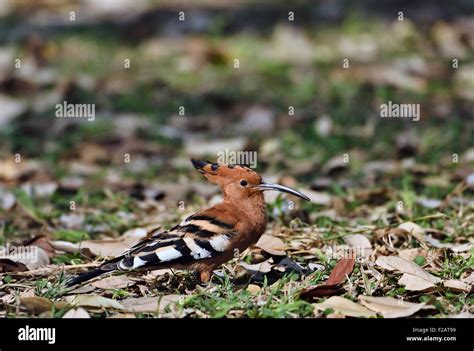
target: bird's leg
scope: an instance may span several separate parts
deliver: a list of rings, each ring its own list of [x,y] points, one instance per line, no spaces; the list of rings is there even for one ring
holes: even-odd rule
[[[207,283],[209,282],[212,275],[212,270],[203,270],[199,272],[199,277],[201,282],[203,283]]]

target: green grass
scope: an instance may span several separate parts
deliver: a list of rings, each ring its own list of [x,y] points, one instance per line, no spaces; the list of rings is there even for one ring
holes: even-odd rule
[[[298,291],[286,291],[289,283],[295,278],[291,275],[286,275],[275,284],[270,287],[267,282],[262,283],[261,292],[253,294],[245,290],[241,290],[235,291],[235,288],[228,276],[223,277],[221,284],[216,286],[217,289],[211,293],[205,292],[199,293],[186,299],[182,308],[192,308],[203,312],[213,318],[219,318],[231,315],[234,312],[243,313],[242,317],[257,318],[278,318],[311,316],[313,313],[313,308],[310,303],[297,299]]]

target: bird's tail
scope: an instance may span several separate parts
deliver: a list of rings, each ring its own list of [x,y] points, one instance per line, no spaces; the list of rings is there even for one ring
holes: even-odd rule
[[[78,276],[69,278],[66,282],[66,287],[70,287],[85,282],[103,274],[111,271],[111,269],[108,269],[98,268],[91,271],[83,273]]]

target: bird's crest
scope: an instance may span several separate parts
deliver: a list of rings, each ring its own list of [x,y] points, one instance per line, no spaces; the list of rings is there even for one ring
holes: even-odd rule
[[[238,181],[244,180],[253,184],[259,184],[262,180],[260,175],[249,167],[242,165],[238,165],[214,163],[209,161],[203,161],[194,159],[190,159],[195,168],[207,178],[212,183],[222,185],[231,181],[240,180]]]

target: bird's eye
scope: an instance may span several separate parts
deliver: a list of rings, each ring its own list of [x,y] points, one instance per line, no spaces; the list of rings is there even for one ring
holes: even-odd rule
[[[241,186],[243,187],[247,186],[248,183],[246,182],[248,181],[242,180],[240,183]]]

